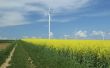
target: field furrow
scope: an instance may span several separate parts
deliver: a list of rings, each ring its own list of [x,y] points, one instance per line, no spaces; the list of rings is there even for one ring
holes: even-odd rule
[[[24,48],[19,42],[18,45],[19,46],[17,46],[13,56],[12,59],[13,60],[9,63],[12,65],[7,68],[35,68],[36,66],[32,63],[33,61],[26,50]]]
[[[110,68],[110,40],[55,40],[39,39],[22,39],[24,40],[20,40],[16,41],[17,44],[16,49],[15,49],[11,51],[15,51],[14,52],[11,52],[11,59],[9,60],[4,68],[8,67],[6,68]],[[10,66],[7,65],[10,64]],[[13,53],[13,57],[12,54],[12,53]],[[10,52],[6,52],[8,53]],[[2,66],[1,68],[3,68]]]

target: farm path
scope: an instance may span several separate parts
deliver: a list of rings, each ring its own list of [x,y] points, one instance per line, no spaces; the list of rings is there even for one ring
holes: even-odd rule
[[[0,68],[8,68],[6,67],[10,66],[10,62],[15,51],[17,44],[13,47],[13,48],[11,52],[10,53],[10,54],[3,64],[2,64]]]
[[[31,58],[30,56],[28,59],[29,62],[30,60],[30,68],[35,68],[38,67],[34,64],[32,59]]]

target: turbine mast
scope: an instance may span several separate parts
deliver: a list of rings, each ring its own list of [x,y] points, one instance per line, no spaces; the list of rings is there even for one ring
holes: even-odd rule
[[[105,35],[103,31],[101,34],[102,35],[102,39],[105,40]]]
[[[102,36],[103,40],[105,40],[105,35],[103,33]]]
[[[47,26],[49,26],[48,30],[49,28],[48,32],[49,30],[48,34],[49,34],[48,38],[51,39],[51,27],[50,29],[51,25],[51,16],[50,9],[49,7],[48,13],[48,17],[49,21],[48,19],[49,25]]]

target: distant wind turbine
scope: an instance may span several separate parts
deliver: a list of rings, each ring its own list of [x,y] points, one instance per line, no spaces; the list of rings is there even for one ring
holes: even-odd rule
[[[105,33],[103,32],[101,32],[102,39],[105,40]]]
[[[105,40],[105,36],[103,32],[102,35],[102,39]]]

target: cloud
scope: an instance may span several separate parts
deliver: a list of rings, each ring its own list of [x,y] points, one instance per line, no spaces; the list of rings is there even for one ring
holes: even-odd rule
[[[60,12],[64,12],[64,10],[66,10],[71,11],[69,10],[74,11],[76,10],[84,7],[87,6],[90,1],[91,0],[0,0],[0,25],[1,23],[0,27],[10,26],[21,25],[30,23],[26,21],[28,20],[24,15],[23,17],[23,13],[24,13],[28,15],[28,12],[35,11],[37,13],[42,13],[46,12],[47,14],[47,9],[50,8],[54,10],[55,11]],[[60,20],[59,21],[63,22],[65,21],[69,21],[67,20]]]
[[[16,9],[20,8],[22,10],[26,8],[31,9],[32,8],[36,10],[37,9],[41,8],[46,9],[50,8],[54,10],[70,9],[74,10],[72,9],[78,9],[83,7],[87,5],[89,1],[90,3],[90,0],[0,0],[0,8],[5,9]]]
[[[5,37],[1,37],[0,35],[0,40],[7,40],[9,38]]]
[[[95,36],[100,35],[105,35],[106,33],[102,31],[92,31],[92,35],[97,35]]]
[[[0,27],[9,26],[21,25],[25,24],[29,24],[30,23],[26,22],[24,17],[22,13],[17,12],[13,11],[15,12],[3,12],[5,13],[1,14],[0,19]]]
[[[64,37],[64,39],[67,39],[71,36],[66,34],[65,34]]]
[[[80,38],[84,38],[88,37],[87,32],[88,31],[82,31],[81,30],[77,31],[74,35],[76,36],[74,37]]]
[[[110,11],[103,11],[99,12],[93,13],[88,13],[80,15],[80,16],[91,17],[97,17],[106,16],[110,16]]]
[[[53,36],[54,35],[53,32],[50,32],[50,36]]]
[[[95,36],[101,36],[103,40],[104,40],[107,33],[103,31],[92,31],[92,35]]]
[[[107,34],[110,35],[110,32]]]
[[[62,23],[69,23],[71,20],[72,22],[77,19],[77,17],[73,17],[71,18],[51,18],[51,22]],[[36,22],[41,22],[39,23],[44,22],[48,22],[48,17],[46,18],[44,20],[44,18],[36,20]]]
[[[46,8],[49,8],[57,10],[58,8],[58,10],[63,9],[75,9],[83,7],[83,5],[84,5],[88,2],[90,1],[88,0],[39,0],[38,3],[40,3],[46,6],[48,7]]]
[[[52,32],[50,32],[50,37],[53,38],[54,37],[54,33]]]
[[[69,19],[51,19],[51,22],[58,22],[62,23],[72,21]],[[36,21],[38,22],[48,22],[48,19],[40,19],[38,20]]]

